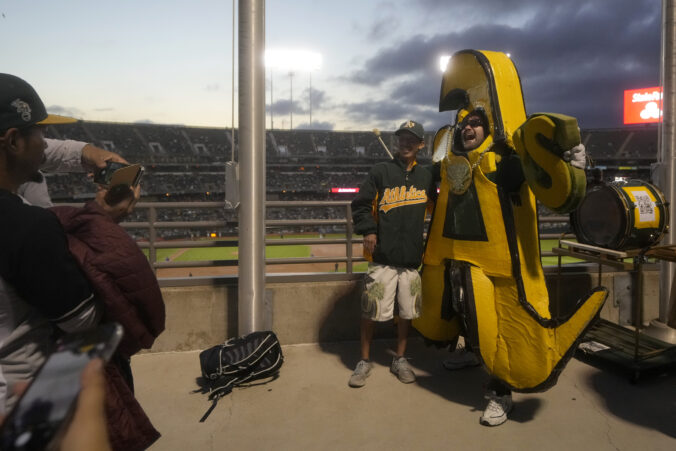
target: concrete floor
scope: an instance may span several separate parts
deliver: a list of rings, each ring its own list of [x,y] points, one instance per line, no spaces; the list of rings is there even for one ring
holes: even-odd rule
[[[389,371],[394,342],[375,341],[372,356],[376,365],[365,386],[358,389],[348,387],[347,382],[358,357],[358,344],[354,342],[326,344],[291,345],[283,348],[285,359],[279,378],[269,384],[237,389],[222,399],[204,424],[198,422],[211,404],[205,395],[190,392],[197,388],[195,380],[200,374],[198,352],[151,353],[135,356],[132,361],[137,397],[162,436],[151,451],[254,450],[427,450],[451,449],[470,450],[676,450],[676,372],[647,376],[633,386],[625,375],[616,370],[598,369],[573,358],[554,387],[540,394],[514,394],[515,407],[508,421],[500,427],[489,428],[479,424],[479,417],[485,405],[482,386],[487,377],[479,367],[450,373],[440,365],[447,351],[427,347],[418,339],[412,339],[407,353],[418,378],[416,384],[402,384]]]

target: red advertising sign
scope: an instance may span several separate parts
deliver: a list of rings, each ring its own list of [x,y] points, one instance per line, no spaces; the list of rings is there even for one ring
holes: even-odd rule
[[[332,187],[331,189],[331,193],[357,193],[359,192],[359,188],[346,188]],[[437,189],[437,193],[441,192],[440,191],[438,187]]]
[[[624,90],[624,124],[631,124],[652,123],[659,122],[662,114],[661,106],[662,94],[661,86],[660,87],[647,88],[630,90]]]

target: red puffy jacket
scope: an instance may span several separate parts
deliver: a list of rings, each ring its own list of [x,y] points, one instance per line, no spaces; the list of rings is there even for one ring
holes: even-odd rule
[[[110,218],[97,203],[91,201],[81,208],[69,207],[55,207],[50,209],[57,215],[67,234],[70,251],[75,256],[97,295],[105,304],[105,319],[118,322],[124,327],[124,335],[112,362],[124,362],[141,349],[149,349],[165,327],[165,307],[157,280],[145,256],[127,232]],[[125,380],[124,375],[128,373],[123,364],[110,363],[106,367],[106,409],[110,438],[114,449],[130,451],[147,449],[160,436],[134,397],[132,387]]]

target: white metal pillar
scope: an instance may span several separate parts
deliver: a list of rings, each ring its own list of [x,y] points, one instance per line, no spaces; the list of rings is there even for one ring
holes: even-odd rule
[[[266,191],[265,172],[265,78],[264,61],[265,39],[265,0],[239,0],[239,154],[240,170],[239,249],[238,318],[238,331],[240,335],[264,329],[269,322],[265,310],[265,196]]]

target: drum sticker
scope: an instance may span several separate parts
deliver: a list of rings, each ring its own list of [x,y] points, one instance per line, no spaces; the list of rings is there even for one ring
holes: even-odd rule
[[[655,204],[647,192],[643,191],[638,191],[632,190],[631,193],[635,199],[636,209],[638,212],[638,221],[636,222],[642,223],[651,222],[655,222],[656,218],[655,209]]]

